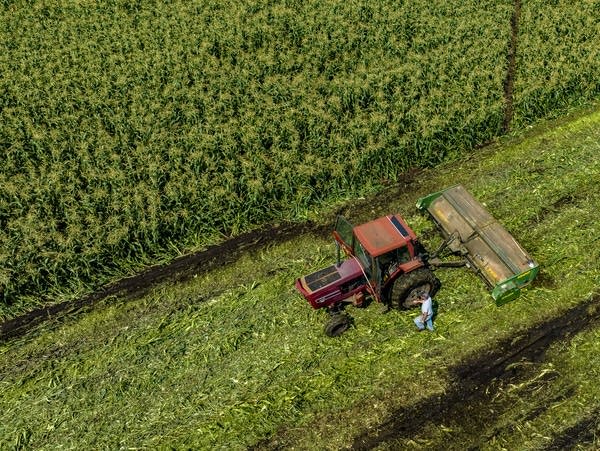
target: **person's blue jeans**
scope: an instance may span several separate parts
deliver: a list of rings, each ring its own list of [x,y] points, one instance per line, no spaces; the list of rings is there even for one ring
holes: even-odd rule
[[[420,315],[414,319],[415,326],[416,325],[419,330],[424,330],[426,326],[428,330],[433,331],[434,329],[433,325],[432,318],[433,315],[429,315],[424,323],[422,320],[422,316]]]

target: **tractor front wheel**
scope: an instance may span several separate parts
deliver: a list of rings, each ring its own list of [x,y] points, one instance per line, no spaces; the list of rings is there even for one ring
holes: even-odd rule
[[[325,327],[325,332],[327,336],[332,337],[336,337],[344,333],[350,326],[352,321],[351,317],[347,314],[343,313],[334,313],[331,317]]]
[[[432,298],[441,286],[439,279],[433,274],[431,270],[424,268],[420,268],[410,272],[400,275],[394,282],[390,295],[390,303],[392,307],[403,309],[409,309],[417,306],[416,302],[422,293],[427,292]]]

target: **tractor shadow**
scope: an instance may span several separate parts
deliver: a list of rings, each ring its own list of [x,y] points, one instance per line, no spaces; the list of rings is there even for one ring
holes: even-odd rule
[[[436,321],[438,316],[439,308],[439,303],[437,300],[433,299],[432,302],[432,312],[433,310],[432,318],[432,322],[435,324]]]

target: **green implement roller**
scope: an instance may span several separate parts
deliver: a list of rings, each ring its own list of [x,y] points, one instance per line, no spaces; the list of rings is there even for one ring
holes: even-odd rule
[[[427,211],[439,228],[446,239],[443,246],[448,246],[451,250],[467,259],[468,265],[480,275],[491,289],[491,295],[498,306],[519,297],[521,288],[532,282],[539,270],[538,265],[505,228],[460,184],[432,194],[418,200],[416,207],[422,211]],[[436,266],[433,260],[429,264]]]

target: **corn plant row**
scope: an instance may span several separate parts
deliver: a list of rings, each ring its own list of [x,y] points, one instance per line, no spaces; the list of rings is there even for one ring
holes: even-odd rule
[[[600,0],[591,0],[575,3],[562,0],[550,3],[538,0],[523,2],[520,16],[516,83],[515,84],[515,126],[523,126],[542,117],[555,116],[572,107],[586,103],[600,94],[600,23],[597,19],[600,15]]]

